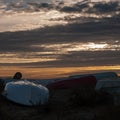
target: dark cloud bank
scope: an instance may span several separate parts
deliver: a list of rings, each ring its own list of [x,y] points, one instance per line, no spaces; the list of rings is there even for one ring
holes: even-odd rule
[[[53,9],[64,12],[79,12],[96,13],[102,13],[118,11],[120,10],[120,3],[118,1],[102,2],[92,2],[89,0],[85,0],[71,4],[69,3],[65,3],[64,1],[58,2],[58,1],[50,3],[44,3],[33,1],[35,2],[26,2],[23,0],[24,1],[10,2],[6,4],[7,3],[3,3],[7,6],[3,8],[7,11],[11,10],[17,12],[18,10],[18,12],[22,11],[29,12],[33,12],[43,10],[49,10]]]

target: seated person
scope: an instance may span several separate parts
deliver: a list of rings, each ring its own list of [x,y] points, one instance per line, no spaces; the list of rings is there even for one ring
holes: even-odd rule
[[[22,73],[20,72],[16,72],[14,76],[13,75],[13,79],[17,79],[18,80],[22,78]]]
[[[4,80],[2,79],[0,79],[0,95],[4,89],[5,85],[4,84]]]

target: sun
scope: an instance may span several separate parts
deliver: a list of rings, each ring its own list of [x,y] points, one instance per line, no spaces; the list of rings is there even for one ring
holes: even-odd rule
[[[105,44],[100,43],[102,44],[90,43],[87,45],[89,49],[102,49],[106,47],[108,45],[104,43]]]

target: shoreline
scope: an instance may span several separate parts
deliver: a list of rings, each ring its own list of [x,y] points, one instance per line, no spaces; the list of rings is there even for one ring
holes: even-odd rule
[[[0,73],[0,77],[3,78],[1,77],[5,78],[9,78],[9,77],[11,78],[14,74],[15,73],[19,71],[20,72],[23,74],[23,78],[26,79],[53,79],[57,78],[66,77],[79,74],[90,74],[102,72],[109,72],[107,71],[116,72],[120,77],[120,67],[118,66],[99,66],[83,67],[63,67],[59,68],[61,67],[55,68],[56,67],[50,68],[51,67],[45,68],[26,68],[18,66],[14,67],[10,67],[4,66],[6,67],[2,67],[2,71]]]

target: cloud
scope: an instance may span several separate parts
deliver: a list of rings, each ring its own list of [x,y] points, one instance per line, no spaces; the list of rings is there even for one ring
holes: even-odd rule
[[[81,28],[85,30],[82,33],[77,27],[75,32],[75,27],[78,26],[81,27],[83,24],[80,26],[80,24],[73,24],[70,26],[64,26],[53,28],[47,28],[42,31],[43,30],[37,31],[9,33],[1,33],[0,36],[0,40],[1,42],[0,47],[0,51],[5,55],[0,58],[5,57],[3,58],[10,59],[9,55],[7,58],[7,54],[11,54],[12,53],[16,54],[13,58],[15,61],[17,57],[21,62],[27,60],[27,62],[19,63],[2,63],[5,65],[23,66],[40,67],[70,67],[87,66],[94,65],[92,66],[99,65],[117,65],[119,64],[120,52],[120,48],[119,37],[120,37],[118,28],[117,27],[118,33],[112,32],[116,30],[114,26],[113,31],[109,30],[109,27],[105,26],[106,30],[102,29],[96,31],[96,29],[91,28],[91,32],[89,31],[87,32],[85,31],[86,27]],[[90,51],[92,50],[83,50],[81,49],[76,51],[75,48],[74,43],[78,44],[86,44],[90,43],[90,42],[99,44],[100,43],[106,43],[110,45],[104,50]],[[47,61],[43,61],[41,62],[42,59],[53,59],[56,58],[56,60]],[[71,28],[71,31],[66,31],[69,30],[65,27]],[[70,50],[71,47],[74,50]],[[62,31],[59,30],[64,30]]]
[[[75,2],[71,1],[67,2],[68,1],[53,1],[51,0],[49,3],[48,0],[46,1],[28,1],[23,0],[7,2],[7,4],[4,0],[2,1],[1,2],[1,7],[2,11],[4,8],[4,12],[7,11],[12,11],[10,10],[17,12],[17,11],[19,12],[21,11],[30,12],[34,11],[32,12],[43,10],[47,10],[52,9],[57,10],[63,12],[69,12],[67,13],[74,12],[79,12],[94,13],[98,14],[99,13],[105,13],[118,11],[120,10],[120,6],[119,1],[112,1],[106,2],[102,1],[96,2],[92,2],[88,0],[78,1]]]
[[[31,31],[12,32],[0,33],[0,54],[4,55],[0,58],[5,60],[5,58],[10,60],[10,56],[8,55],[12,54],[15,56],[11,56],[11,58],[17,58],[17,60],[24,61],[21,63],[0,63],[3,65],[11,66],[15,65],[17,66],[38,67],[72,67],[98,65],[117,65],[119,64],[120,54],[120,44],[119,40],[120,36],[120,16],[119,14],[109,18],[94,19],[86,18],[87,19],[82,18],[83,22],[79,22],[82,20],[81,19],[80,17],[76,18],[70,20],[69,24],[65,25],[61,25],[43,28],[44,29],[38,29]],[[66,54],[64,50],[70,48],[75,48],[74,43],[79,44],[89,44],[87,43],[91,42],[95,44],[105,43],[109,44],[109,47],[102,51],[102,50],[93,51],[88,49],[89,50],[77,50],[79,51],[71,50],[67,50]],[[42,59],[48,59],[48,61],[43,61],[41,62]],[[46,3],[44,6],[48,7]],[[63,18],[66,19],[67,21],[67,18]],[[60,45],[61,47],[58,46]],[[36,61],[31,61],[34,60]]]
[[[95,2],[85,1],[81,1],[83,2],[78,2],[71,5],[61,7],[60,11],[65,12],[80,12],[93,13],[97,13],[95,14],[100,13],[105,13],[119,11],[120,9],[120,5],[118,1],[104,2]]]
[[[119,65],[120,52],[119,51],[117,52],[106,51],[105,53],[105,51],[99,52],[101,51],[97,52],[92,52],[86,51],[88,52],[78,52],[72,53],[68,55],[59,56],[61,57],[59,59],[55,61],[39,62],[23,63],[5,64],[8,65],[20,66],[37,67],[35,68],[44,67],[76,67],[93,66],[104,66],[111,65],[109,66],[114,65],[112,66],[117,65]]]
[[[110,12],[119,11],[120,9],[119,1],[118,3],[117,1],[115,2],[102,3],[98,3],[93,6],[93,10],[90,11],[94,11],[95,9],[96,12],[103,13]]]

